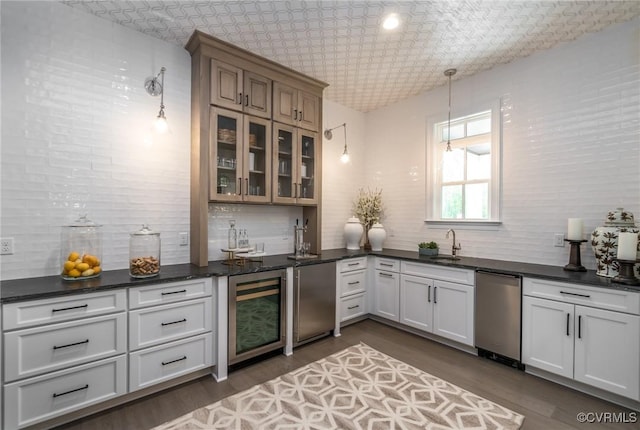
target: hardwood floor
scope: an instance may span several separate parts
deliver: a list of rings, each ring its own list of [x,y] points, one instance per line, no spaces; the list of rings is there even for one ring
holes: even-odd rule
[[[292,356],[279,355],[231,373],[228,380],[218,383],[211,377],[207,376],[171,389],[56,428],[60,430],[143,430],[148,429],[257,384],[271,379],[357,343],[362,342],[378,350],[524,415],[524,430],[551,429],[555,430],[592,428],[605,429],[640,429],[640,423],[598,424],[579,424],[575,416],[580,412],[631,412],[624,408],[522,372],[489,360],[477,357],[371,320],[365,320],[342,329],[342,337],[330,337],[296,348]]]

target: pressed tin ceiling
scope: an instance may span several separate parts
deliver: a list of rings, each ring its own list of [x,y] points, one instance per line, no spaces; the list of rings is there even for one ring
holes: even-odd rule
[[[640,16],[640,1],[423,1],[171,1],[91,1],[67,0],[62,3],[170,43],[183,47],[194,30],[199,30],[328,83],[324,97],[361,112],[368,112],[447,83],[444,71],[451,67],[459,69],[454,79],[460,79],[531,54],[600,30],[610,25],[627,21]],[[393,31],[383,30],[381,25],[385,16],[392,12],[399,15],[401,25]]]

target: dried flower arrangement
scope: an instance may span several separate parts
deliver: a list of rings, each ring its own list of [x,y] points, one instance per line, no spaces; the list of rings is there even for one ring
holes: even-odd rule
[[[365,190],[361,187],[358,192],[358,195],[354,203],[354,215],[359,218],[365,229],[365,235],[372,226],[374,224],[379,222],[382,216],[383,210],[382,197],[381,199],[382,190],[375,189],[374,192],[370,189]],[[367,236],[365,247],[368,245],[368,238]]]

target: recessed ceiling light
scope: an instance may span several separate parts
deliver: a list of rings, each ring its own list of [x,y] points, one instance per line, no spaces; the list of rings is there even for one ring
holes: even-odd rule
[[[384,29],[389,30],[395,29],[399,26],[400,22],[398,15],[394,13],[392,13],[385,18],[382,25]]]

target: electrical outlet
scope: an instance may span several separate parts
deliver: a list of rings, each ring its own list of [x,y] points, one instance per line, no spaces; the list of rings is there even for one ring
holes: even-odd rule
[[[565,246],[565,242],[564,241],[565,237],[563,233],[558,233],[554,235],[554,247],[563,247]]]
[[[187,246],[189,243],[189,237],[187,232],[180,232],[179,235],[179,245],[182,246]]]
[[[1,238],[0,241],[0,255],[10,255],[14,254],[14,239],[12,238]]]

